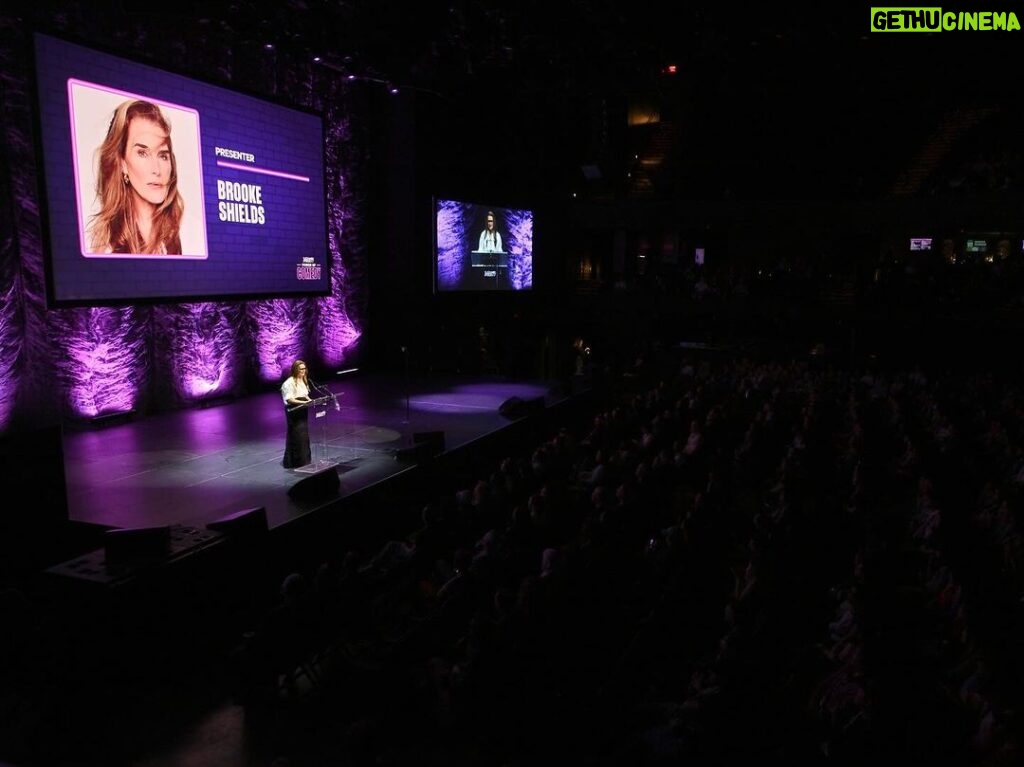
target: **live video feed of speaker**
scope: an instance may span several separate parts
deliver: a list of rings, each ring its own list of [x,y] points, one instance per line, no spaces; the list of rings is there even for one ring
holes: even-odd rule
[[[47,248],[48,301],[55,306],[102,304],[143,300],[170,301],[326,295],[331,290],[324,180],[324,122],[321,114],[266,101],[39,33],[34,38]]]
[[[507,207],[454,199],[435,199],[435,286],[437,292],[502,290],[511,291],[530,290],[533,285],[533,243],[534,213],[532,209]]]

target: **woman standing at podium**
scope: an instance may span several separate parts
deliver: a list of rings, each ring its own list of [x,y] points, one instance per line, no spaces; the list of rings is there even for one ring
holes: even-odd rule
[[[283,467],[291,469],[300,467],[311,463],[311,453],[308,420],[309,409],[305,406],[311,401],[307,373],[307,366],[303,360],[295,360],[291,366],[290,376],[283,382],[280,389],[284,403],[287,422],[286,444],[283,462]]]
[[[480,233],[478,245],[478,251],[484,253],[503,253],[502,237],[500,233],[496,228],[496,221],[494,211],[487,211],[485,222],[485,227]]]

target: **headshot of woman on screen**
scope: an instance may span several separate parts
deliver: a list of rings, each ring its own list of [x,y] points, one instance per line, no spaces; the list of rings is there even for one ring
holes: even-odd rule
[[[89,249],[93,253],[144,254],[182,254],[180,230],[185,203],[178,191],[177,166],[171,140],[171,126],[157,105],[147,101],[134,99],[123,102],[115,109],[105,139],[97,150],[97,178],[96,191],[101,209],[91,220],[88,230]]]

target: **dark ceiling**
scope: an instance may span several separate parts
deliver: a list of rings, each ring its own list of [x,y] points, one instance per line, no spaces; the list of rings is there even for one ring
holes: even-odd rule
[[[869,33],[869,8],[715,4],[707,7],[638,1],[564,0],[546,3],[474,2],[388,2],[289,3],[260,24],[263,31],[325,55],[331,66],[377,78],[436,98],[439,112],[463,126],[486,123],[502,147],[519,145],[523,153],[505,152],[509,161],[521,165],[524,157],[546,164],[561,156],[570,172],[586,162],[603,166],[606,174],[627,173],[630,155],[644,145],[624,127],[631,106],[654,110],[663,122],[677,123],[671,173],[693,176],[698,189],[708,189],[707,176],[749,176],[761,191],[782,180],[797,181],[816,195],[832,180],[853,194],[869,193],[892,178],[950,110],[984,104],[1016,110],[1014,81],[1021,49],[1021,32],[956,32],[918,35]],[[457,133],[459,146],[477,149],[464,133]],[[677,65],[676,75],[665,74],[667,64]],[[731,186],[727,181],[714,183],[723,192]]]
[[[489,77],[515,77],[533,87],[631,88],[647,83],[662,64],[673,60],[694,76],[732,75],[746,80],[753,88],[785,87],[801,77],[832,78],[855,82],[886,73],[895,77],[935,76],[963,84],[1001,64],[1012,65],[1019,50],[1019,35],[1004,32],[921,35],[869,34],[868,8],[814,8],[768,4],[743,8],[722,3],[677,5],[647,1],[557,0],[545,3],[486,0],[339,2],[292,0],[272,6],[258,2],[196,4],[196,19],[227,20],[237,30],[255,40],[297,46],[359,70],[405,84],[446,93],[479,84]],[[134,10],[129,16],[153,11]]]
[[[937,127],[944,111],[982,102],[1014,109],[1021,32],[958,32],[910,35],[869,33],[869,7],[707,4],[596,0],[556,0],[547,3],[488,0],[338,2],[295,0],[273,4],[255,0],[226,3],[185,2],[163,8],[122,3],[110,22],[159,27],[162,19],[225,27],[236,46],[272,46],[301,56],[320,57],[320,66],[384,87],[390,85],[417,94],[417,115],[432,126],[432,138],[447,157],[460,148],[470,166],[485,161],[510,170],[533,164],[571,177],[585,164],[600,166],[606,178],[628,173],[630,159],[651,138],[625,126],[631,109],[642,108],[675,127],[662,177],[693,177],[694,185],[671,193],[694,194],[711,188],[736,190],[739,176],[749,177],[750,194],[760,194],[782,180],[800,183],[815,196],[830,178],[849,188],[874,188]],[[45,8],[69,3],[42,3],[32,14],[45,17]],[[664,73],[668,63],[679,67],[675,76]]]

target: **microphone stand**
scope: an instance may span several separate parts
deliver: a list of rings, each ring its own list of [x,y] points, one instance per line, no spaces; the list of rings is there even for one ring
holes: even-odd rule
[[[315,392],[319,392],[321,387],[315,383],[311,377],[307,378],[308,387],[311,391]]]
[[[355,441],[356,439],[354,427],[348,433],[350,438],[349,455],[351,460],[355,460],[357,456]],[[335,372],[338,376],[353,373],[358,372],[359,368],[354,367]],[[335,409],[340,412],[341,408],[335,393],[330,392],[335,405]],[[342,416],[342,430],[344,435],[346,423],[344,416]],[[340,394],[344,395],[345,391]]]
[[[410,421],[410,405],[409,382],[409,370],[408,347],[404,345],[401,348],[404,358],[404,378],[405,390],[406,412],[404,424],[408,424]]]
[[[327,387],[316,384],[312,378],[307,378],[310,388],[314,391],[318,393],[318,397],[314,397],[315,400],[319,397],[329,397],[333,402],[335,410],[340,410],[340,405],[338,404],[336,394]]]

